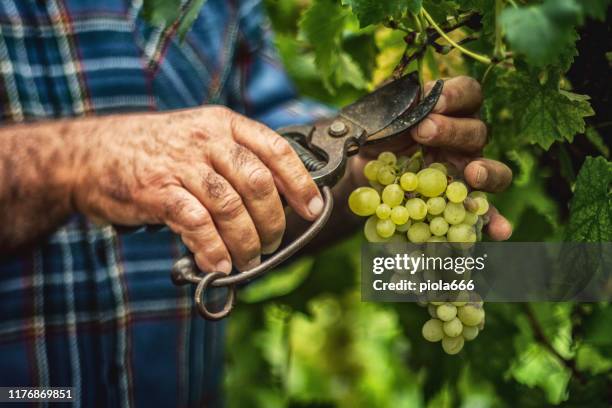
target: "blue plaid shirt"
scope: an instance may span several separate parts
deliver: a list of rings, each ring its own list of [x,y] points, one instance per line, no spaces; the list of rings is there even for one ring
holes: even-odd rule
[[[178,238],[167,230],[121,234],[111,227],[98,228],[76,214],[70,221],[32,249],[0,259],[0,386],[75,386],[78,397],[75,407],[218,406],[222,362],[224,322],[206,322],[195,313],[192,301],[193,287],[173,287],[168,275],[174,260],[184,252]],[[295,99],[294,89],[279,65],[259,0],[208,0],[183,43],[175,36],[175,27],[164,29],[150,25],[140,18],[141,0],[1,0],[0,5],[0,115],[3,124],[44,119],[108,114],[117,112],[167,110],[210,103],[223,104],[274,127],[307,122],[328,112],[318,105]]]

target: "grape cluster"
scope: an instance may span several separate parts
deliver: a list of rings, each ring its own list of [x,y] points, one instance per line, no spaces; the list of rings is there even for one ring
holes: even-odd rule
[[[408,242],[421,245],[434,242],[468,246],[479,240],[489,207],[485,193],[478,191],[470,191],[460,177],[460,172],[451,164],[433,163],[426,167],[420,150],[411,157],[403,156],[397,157],[391,152],[382,152],[377,159],[368,162],[364,168],[364,174],[371,185],[357,188],[350,194],[348,202],[350,210],[360,216],[368,217],[364,227],[365,238],[370,242]],[[447,302],[430,301],[421,303],[427,307],[432,318],[425,323],[422,329],[423,338],[433,342],[442,341],[442,349],[449,354],[457,354],[463,347],[464,341],[474,339],[484,326],[484,311],[482,303],[474,293],[470,293],[462,300],[455,293]]]

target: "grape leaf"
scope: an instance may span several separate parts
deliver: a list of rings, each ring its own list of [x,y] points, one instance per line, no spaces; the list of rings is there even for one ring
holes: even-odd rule
[[[612,193],[610,189],[612,181],[612,163],[601,157],[593,158],[588,156],[577,177],[575,192],[570,204],[570,217],[566,235],[568,241],[581,242],[607,242],[612,241]]]
[[[301,33],[313,47],[315,52],[315,62],[321,73],[324,83],[328,89],[332,88],[329,80],[333,73],[338,61],[338,52],[340,48],[339,44],[345,20],[349,14],[348,10],[344,8],[333,0],[314,0],[310,7],[304,12],[299,22],[299,26]]]
[[[515,141],[517,146],[523,143],[537,144],[546,150],[556,141],[572,141],[574,136],[585,131],[584,117],[594,115],[587,96],[558,90],[558,75],[551,75],[542,85],[536,73],[520,71],[508,71],[497,75],[485,85],[486,102],[484,106],[486,118],[491,125],[493,137]]]
[[[422,0],[387,0],[383,1],[377,0],[342,0],[343,4],[350,6],[353,12],[358,18],[361,26],[363,27],[385,21],[390,17],[399,17],[407,9],[416,14],[421,8]]]
[[[589,16],[597,19],[603,21],[605,20],[607,8],[612,2],[611,0],[578,0],[585,14]]]
[[[506,8],[499,17],[507,39],[513,50],[524,55],[529,63],[535,66],[542,66],[557,63],[560,55],[567,53],[567,48],[575,47],[574,27],[582,20],[582,8],[573,0],[546,0],[543,4],[517,8]]]

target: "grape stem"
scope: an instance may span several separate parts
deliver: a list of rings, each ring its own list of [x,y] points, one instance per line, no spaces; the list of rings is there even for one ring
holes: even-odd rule
[[[463,53],[480,62],[488,65],[492,63],[491,59],[485,56],[471,51],[463,47],[459,44],[450,38],[438,25],[428,13],[424,7],[420,10],[422,14],[428,22],[439,34],[442,37],[454,47]]]

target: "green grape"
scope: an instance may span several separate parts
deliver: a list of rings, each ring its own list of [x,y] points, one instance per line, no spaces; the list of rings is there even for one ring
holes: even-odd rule
[[[379,236],[376,230],[377,224],[379,220],[377,216],[373,215],[373,216],[369,217],[364,226],[364,234],[365,238],[368,242],[375,243],[387,242],[390,239],[386,239]]]
[[[487,213],[489,209],[489,204],[486,198],[480,197],[478,197],[472,198],[477,202],[478,206],[477,210],[474,212],[478,215],[483,215]]]
[[[468,292],[464,291],[460,291],[454,298],[455,299],[451,302],[453,305],[458,307],[463,306],[470,300],[470,296]]]
[[[472,212],[468,211],[466,211],[464,220],[461,222],[468,225],[474,225],[476,224],[478,220],[478,216]]]
[[[403,190],[408,191],[413,191],[417,189],[418,185],[418,179],[416,174],[411,172],[405,172],[400,178],[400,185]]]
[[[436,319],[430,319],[423,325],[422,330],[422,334],[424,338],[428,341],[432,342],[436,342],[442,340],[444,336],[443,325],[441,321]]]
[[[364,167],[364,176],[370,181],[376,181],[377,179],[377,175],[380,168],[384,166],[384,163],[378,160],[372,160],[367,163]]]
[[[478,203],[475,199],[471,197],[467,197],[464,201],[463,203],[464,207],[467,211],[475,214],[479,207]]]
[[[392,184],[395,180],[396,174],[395,176],[395,171],[392,166],[385,165],[381,167],[380,168],[377,174],[377,180],[379,183],[383,185],[387,185]]]
[[[437,307],[436,312],[439,319],[443,321],[449,321],[456,317],[457,315],[457,307],[449,303],[445,303]]]
[[[432,236],[426,241],[429,242],[438,243],[447,242],[447,241],[446,237],[440,236]]]
[[[458,181],[454,181],[447,186],[446,191],[446,195],[449,200],[454,203],[461,203],[467,196],[468,192],[467,188],[463,182]]]
[[[417,192],[426,197],[435,197],[441,195],[445,190],[447,186],[447,179],[445,174],[437,169],[427,168],[417,172],[418,184]]]
[[[434,217],[430,222],[429,227],[432,234],[439,237],[444,236],[447,232],[449,228],[449,225],[443,217]]]
[[[391,208],[388,204],[384,203],[380,203],[382,204],[379,204],[376,210],[376,216],[380,219],[387,219],[390,217],[391,213]]]
[[[403,225],[407,223],[409,219],[409,212],[406,207],[400,205],[395,207],[391,210],[390,219],[397,225]]]
[[[404,197],[404,192],[398,184],[388,184],[384,189],[382,193],[382,201],[391,207],[399,206],[402,202]]]
[[[460,352],[464,345],[465,340],[464,340],[463,336],[451,337],[444,336],[442,340],[442,347],[445,352],[450,355],[456,354]]]
[[[383,152],[381,152],[378,156],[378,160],[388,165],[395,165],[397,161],[397,158],[395,154],[391,152],[387,151]]]
[[[478,326],[482,321],[484,319],[485,313],[483,308],[472,304],[468,304],[458,308],[457,315],[463,324],[467,326]]]
[[[462,204],[455,203],[449,202],[446,206],[443,213],[444,214],[444,218],[449,224],[453,225],[461,223],[464,220],[466,211]]]
[[[485,192],[481,191],[473,191],[468,194],[469,197],[474,198],[480,197],[486,199],[487,199],[487,196]]]
[[[411,225],[411,221],[409,219],[406,223],[399,225],[396,226],[396,232],[400,232],[404,233],[408,231]]]
[[[418,222],[411,225],[407,233],[407,236],[410,242],[415,243],[421,243],[425,242],[429,239],[431,235],[429,227],[426,223]]]
[[[463,329],[463,326],[460,320],[456,317],[451,320],[443,323],[443,330],[446,336],[450,337],[454,337],[458,336],[462,333]]]
[[[374,188],[368,187],[359,187],[350,194],[348,202],[350,210],[359,216],[368,216],[374,214],[380,202],[380,197],[378,193]]]
[[[476,242],[477,237],[475,232],[474,227],[466,224],[459,224],[457,225],[452,225],[448,230],[447,234],[447,238],[449,242],[462,243],[472,243]]]
[[[422,199],[418,198],[412,198],[406,201],[405,206],[409,213],[411,219],[417,220],[421,220],[425,218],[427,214],[428,209],[426,203]]]
[[[432,197],[427,200],[428,213],[432,215],[437,215],[441,214],[444,210],[446,206],[446,200],[442,197]]]
[[[395,230],[395,225],[391,220],[387,219],[379,219],[376,225],[376,230],[377,234],[383,238],[388,238],[392,236],[394,234]]]
[[[478,327],[472,326],[464,326],[463,329],[462,335],[466,341],[470,341],[475,339],[478,335],[479,331]]]
[[[445,175],[448,175],[448,170],[447,166],[442,163],[436,162],[432,163],[427,167],[431,168],[436,169],[440,171]]]
[[[436,308],[436,306],[432,304],[428,304],[427,307],[428,312],[431,317],[435,319],[437,319]]]

